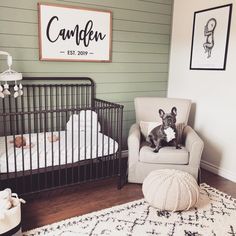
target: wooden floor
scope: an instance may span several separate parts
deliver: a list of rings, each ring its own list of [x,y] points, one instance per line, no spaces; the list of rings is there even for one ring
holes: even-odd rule
[[[116,178],[108,180],[65,188],[43,193],[37,196],[33,199],[28,199],[22,210],[23,222],[23,230],[26,230],[49,224],[75,216],[84,214],[106,208],[139,199],[143,197],[141,187],[141,185],[135,184],[128,184],[120,190],[117,190],[116,185]],[[236,198],[236,184],[230,181],[206,171],[202,171],[202,183],[206,183]]]

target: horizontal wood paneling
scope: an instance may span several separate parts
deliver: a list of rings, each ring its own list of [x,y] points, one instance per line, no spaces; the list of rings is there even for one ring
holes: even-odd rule
[[[135,122],[135,117],[133,99],[138,96],[166,96],[168,72],[169,50],[170,30],[171,26],[172,0],[119,0],[44,0],[40,1],[18,0],[13,0],[9,1],[0,1],[0,49],[7,51],[13,56],[13,69],[21,72],[26,76],[71,76],[75,77],[80,76],[85,76],[90,77],[95,80],[97,97],[103,99],[124,104],[124,130],[123,134],[124,140],[123,144],[126,149],[126,140],[130,125]],[[38,40],[38,21],[37,2],[44,2],[107,10],[111,10],[113,14],[113,26],[112,59],[111,63],[60,62],[47,62],[39,61]],[[6,69],[5,60],[1,56],[0,61],[0,70]]]
[[[134,32],[150,34],[153,34],[168,35],[170,30],[170,26],[168,25],[159,25],[159,27],[155,27],[155,25],[148,23],[140,23],[129,21],[119,20],[115,20],[113,24],[113,30],[115,31]],[[23,22],[8,20],[2,20],[1,18],[1,22],[0,24],[2,28],[0,32],[3,33],[8,34],[6,33],[12,34],[16,34],[36,36],[37,38],[38,28],[34,25],[38,25],[36,23],[21,21]]]
[[[146,5],[149,5],[149,11],[143,11],[142,9],[138,10],[127,9],[126,7],[127,1],[123,0],[121,1],[117,1],[113,0],[108,2],[114,5],[114,2],[121,2],[124,8],[118,8],[106,6],[99,5],[100,1],[95,0],[96,4],[88,4],[84,3],[84,4],[77,0],[72,1],[68,2],[56,0],[48,0],[44,1],[42,0],[38,1],[20,0],[22,1],[13,0],[9,1],[2,1],[0,6],[10,9],[28,10],[30,12],[35,12],[34,20],[37,24],[37,2],[42,2],[55,3],[65,5],[73,5],[81,7],[109,10],[113,11],[113,19],[121,19],[129,21],[148,22],[158,24],[171,24],[171,8],[169,8],[168,13],[162,14],[163,8],[166,4],[162,4],[158,8],[161,13],[152,12],[154,11],[148,2]],[[30,15],[25,15],[25,20],[29,19]],[[139,0],[133,0],[136,4]]]
[[[145,53],[139,53],[133,52],[135,53],[117,52],[113,52],[112,59],[113,62],[117,62],[124,63],[122,62],[131,63],[135,62],[138,63],[168,63],[169,57],[168,53],[151,53],[153,54]],[[39,51],[38,49],[26,48],[8,48],[6,46],[4,50],[8,51],[10,54],[14,54],[14,61],[38,61],[39,55]],[[0,59],[4,63],[5,59],[1,58],[3,59]]]

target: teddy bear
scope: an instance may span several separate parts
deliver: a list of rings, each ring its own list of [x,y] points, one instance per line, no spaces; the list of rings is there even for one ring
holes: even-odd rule
[[[21,202],[21,203],[25,203],[26,202],[22,199],[21,198],[19,199],[17,194],[13,193],[12,193],[11,189],[7,188],[5,190],[1,191],[0,192],[0,220],[5,218],[5,213],[13,207],[14,207]],[[14,201],[14,199],[17,199],[17,201]]]
[[[8,188],[2,191],[0,191],[0,219],[3,219],[4,217],[5,211],[9,210],[12,206],[11,191],[12,190]]]
[[[28,149],[34,146],[33,144],[28,144],[27,146],[26,138],[23,136],[17,136],[12,140],[11,139],[10,143],[13,143],[16,148],[20,148],[23,147],[24,149]]]
[[[56,135],[50,135],[47,137],[49,142],[57,142],[59,139],[60,138]]]

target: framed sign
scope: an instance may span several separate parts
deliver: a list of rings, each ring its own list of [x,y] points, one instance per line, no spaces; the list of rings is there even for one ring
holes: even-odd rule
[[[39,40],[40,60],[55,61],[90,61],[111,62],[111,49],[112,27],[112,13],[109,11],[103,11],[70,6],[42,3],[38,3],[39,25]]]
[[[227,4],[229,5],[225,5],[203,10],[195,12],[194,15],[193,25],[192,40],[191,54],[190,63],[190,70],[225,70],[226,65],[228,45],[230,29],[230,25],[232,12],[232,4]]]

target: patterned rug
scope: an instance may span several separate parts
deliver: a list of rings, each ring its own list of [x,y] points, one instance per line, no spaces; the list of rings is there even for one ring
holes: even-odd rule
[[[73,236],[77,235],[82,236],[86,235],[95,236],[105,235],[118,236],[129,236],[133,235],[137,236],[152,235],[161,235],[194,236],[207,235],[232,236],[236,236],[236,200],[228,195],[217,190],[205,184],[201,184],[201,190],[200,199],[197,206],[186,212],[179,212],[175,213],[164,211],[160,211],[148,205],[144,199],[117,206],[85,215],[77,217],[39,228],[26,232],[22,235],[48,235]]]

